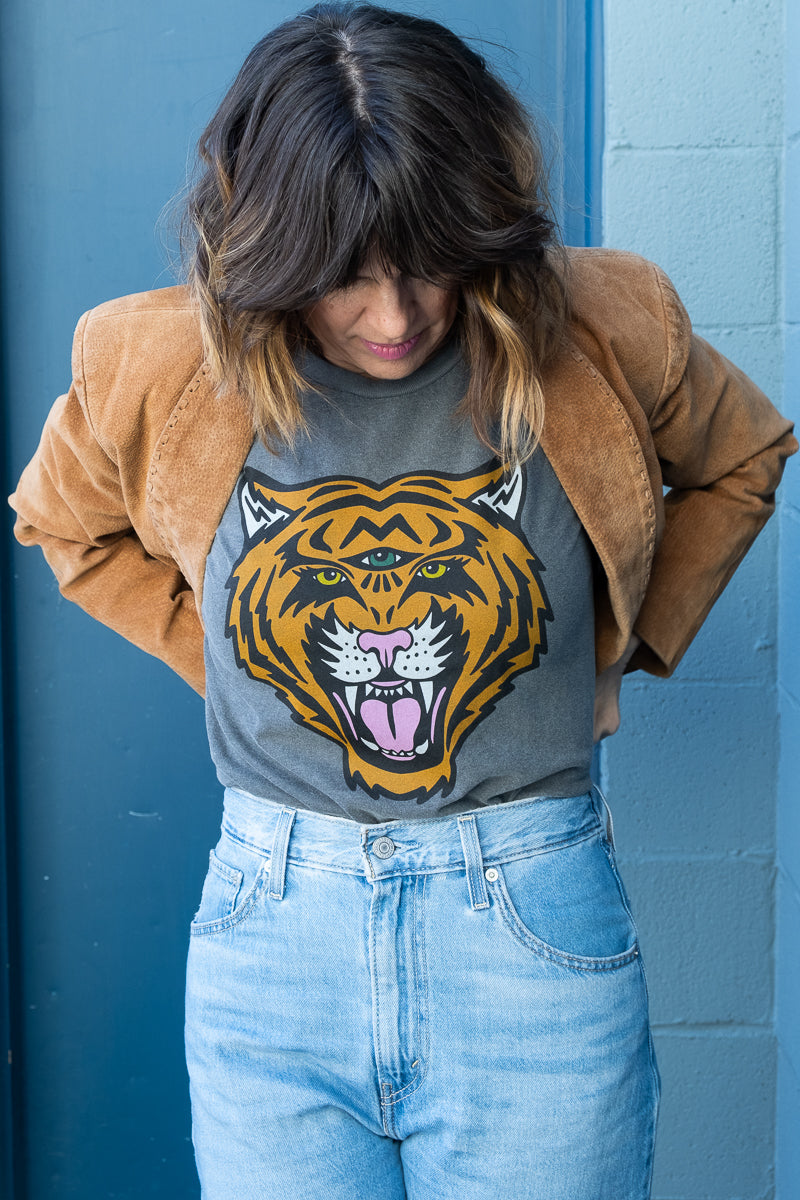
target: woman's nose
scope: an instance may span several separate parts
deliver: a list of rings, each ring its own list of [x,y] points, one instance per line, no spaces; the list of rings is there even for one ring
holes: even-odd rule
[[[375,327],[374,332],[387,342],[401,341],[412,332],[414,305],[413,296],[405,281],[396,277],[384,280],[377,284],[370,301],[370,316]]]

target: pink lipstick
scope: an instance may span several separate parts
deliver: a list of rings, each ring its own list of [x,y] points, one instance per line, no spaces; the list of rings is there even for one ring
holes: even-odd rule
[[[368,349],[377,356],[385,360],[398,360],[406,356],[420,341],[421,333],[404,342],[393,344],[385,344],[375,343],[362,338],[361,340]]]

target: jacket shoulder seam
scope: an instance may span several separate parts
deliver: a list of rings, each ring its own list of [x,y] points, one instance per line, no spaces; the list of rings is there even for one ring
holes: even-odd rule
[[[684,371],[686,354],[680,353],[676,344],[676,317],[678,313],[677,297],[672,284],[662,269],[655,264],[651,264],[659,293],[666,340],[666,350],[663,375],[656,403],[656,409],[664,399],[674,391]]]
[[[80,381],[76,380],[79,401],[89,429],[97,445],[111,464],[115,461],[101,437],[97,426],[97,422],[92,412],[85,366],[86,356],[86,336],[93,310],[89,310],[82,317],[78,327],[80,334]]]

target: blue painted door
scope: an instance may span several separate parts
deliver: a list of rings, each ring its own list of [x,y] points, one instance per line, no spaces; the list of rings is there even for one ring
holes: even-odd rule
[[[188,931],[220,813],[220,794],[208,759],[201,701],[170,673],[61,599],[39,553],[5,546],[2,600],[4,807],[0,808],[0,846],[7,870],[0,900],[3,976],[0,1025],[10,1050],[0,1089],[0,1192],[19,1200],[187,1198],[196,1196],[182,1040],[183,965]],[[50,402],[68,386],[71,331],[82,311],[112,296],[171,283],[165,204],[184,186],[189,150],[252,42],[296,7],[285,0],[167,0],[135,6],[118,0],[5,0],[2,31],[3,121],[2,295],[4,476],[8,491],[31,454]],[[591,104],[592,0],[503,0],[491,5],[449,1],[432,12],[464,35],[512,46],[514,53],[489,52],[566,142],[568,168],[555,179],[568,241],[583,242],[591,235],[584,210],[592,175]]]

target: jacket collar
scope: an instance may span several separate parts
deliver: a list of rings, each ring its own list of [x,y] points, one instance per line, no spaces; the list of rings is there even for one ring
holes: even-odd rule
[[[648,581],[656,534],[656,512],[650,481],[641,447],[626,409],[597,370],[573,343],[569,342],[543,373],[546,414],[541,445],[596,550],[608,581],[608,594],[616,628],[604,635],[605,622],[600,621],[600,633],[624,648]],[[229,498],[253,442],[252,422],[246,403],[236,394],[218,397],[203,365],[181,396],[152,458],[148,483],[148,508],[161,537],[194,590],[200,609],[206,559]],[[598,658],[615,661],[614,647],[598,645]]]

